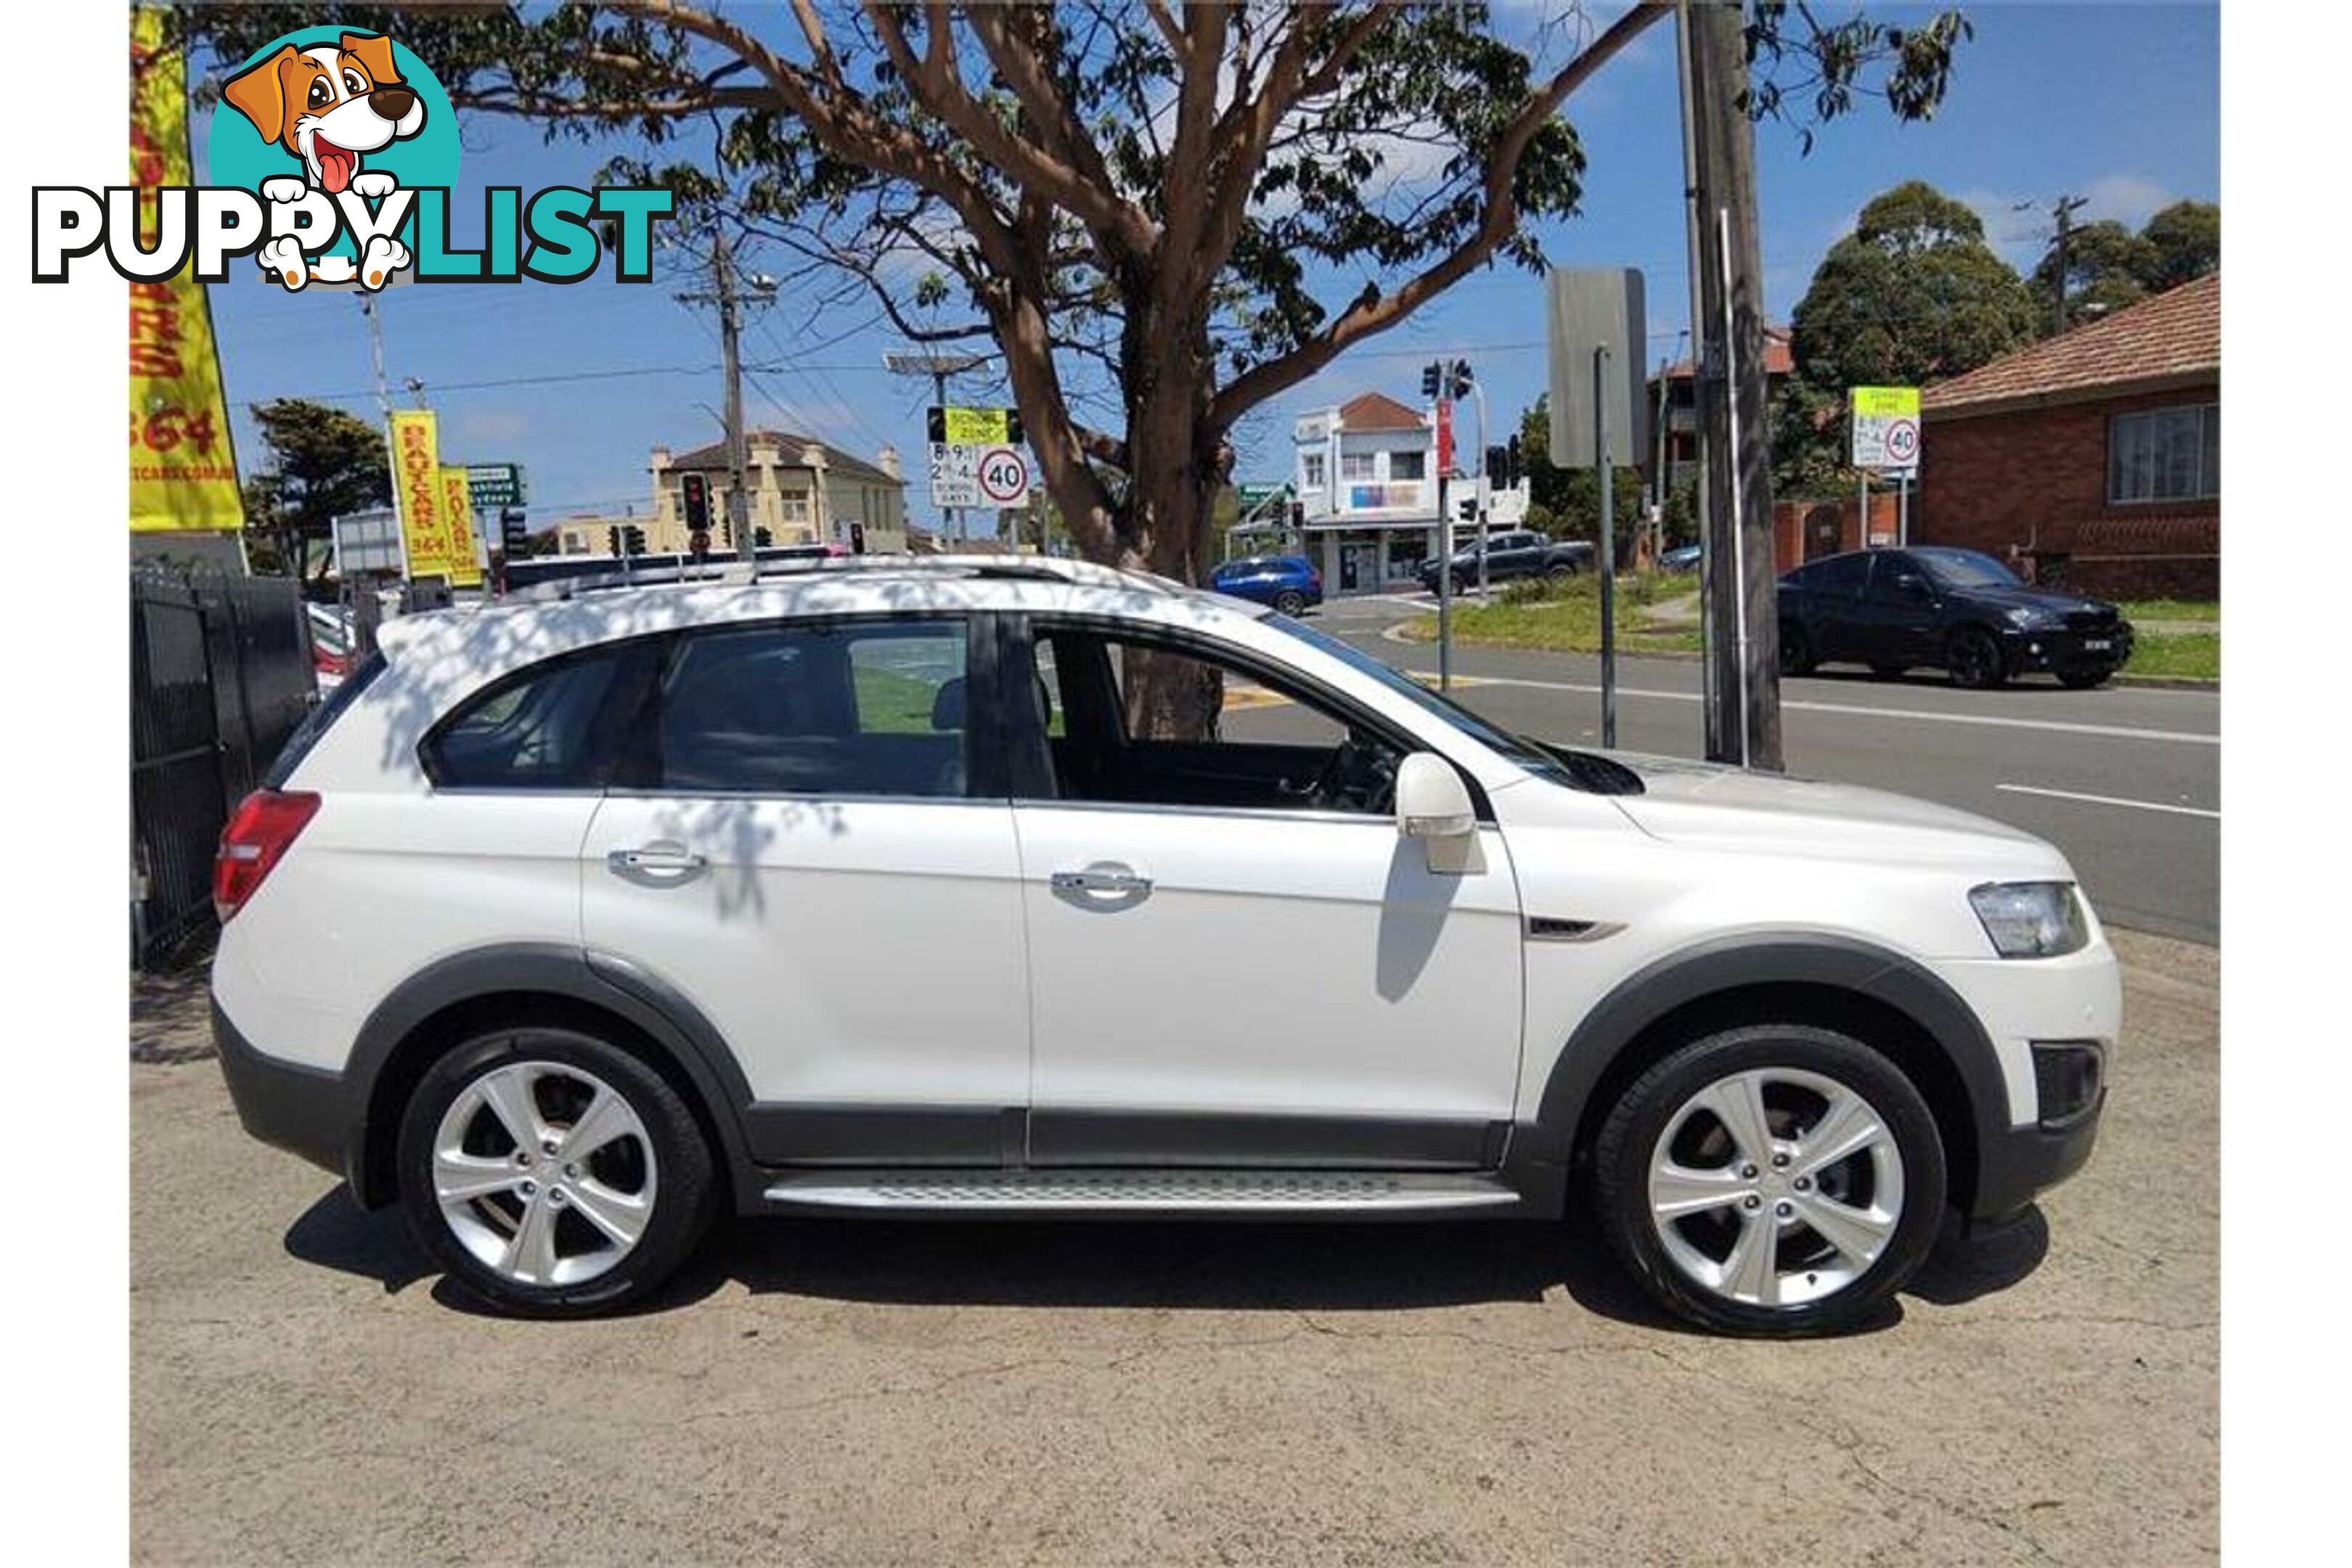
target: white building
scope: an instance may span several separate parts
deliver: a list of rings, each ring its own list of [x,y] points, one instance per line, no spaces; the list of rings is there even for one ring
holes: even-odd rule
[[[1440,550],[1434,416],[1411,408],[1378,393],[1365,393],[1341,405],[1302,416],[1294,424],[1296,456],[1294,484],[1303,520],[1307,551],[1321,570],[1328,593],[1362,593],[1414,585],[1417,566]]]

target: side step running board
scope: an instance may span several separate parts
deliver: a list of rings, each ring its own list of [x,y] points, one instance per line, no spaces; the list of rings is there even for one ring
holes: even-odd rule
[[[1519,1205],[1519,1194],[1489,1174],[1301,1171],[1047,1169],[973,1171],[809,1172],[775,1180],[763,1194],[772,1208],[800,1212],[888,1211],[1045,1216],[1051,1215],[1243,1214],[1336,1217],[1508,1210]]]

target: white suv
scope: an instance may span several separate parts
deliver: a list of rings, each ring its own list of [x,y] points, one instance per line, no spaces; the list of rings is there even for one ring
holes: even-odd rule
[[[430,1254],[491,1302],[536,1314],[609,1310],[658,1287],[719,1213],[1555,1218],[1585,1196],[1628,1266],[1666,1308],[1726,1331],[1821,1332],[1870,1313],[1921,1263],[1948,1204],[1977,1225],[2010,1219],[2089,1155],[2120,1010],[2115,960],[2063,857],[2042,841],[1960,812],[1864,790],[1679,762],[1573,752],[1508,733],[1337,640],[1247,604],[1105,569],[1033,560],[866,561],[753,582],[612,589],[396,620],[235,816],[218,861],[215,1022],[227,1080],[247,1130],[346,1175],[363,1205],[402,1204]],[[1172,740],[1147,695],[1192,679],[1223,695],[1213,739]]]

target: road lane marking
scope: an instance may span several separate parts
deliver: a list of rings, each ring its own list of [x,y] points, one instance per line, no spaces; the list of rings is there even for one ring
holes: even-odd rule
[[[2219,745],[2221,738],[2216,734],[2014,717],[1938,712],[1929,710],[1784,699],[1781,709],[1790,710],[2033,731],[2156,742]],[[1599,685],[1494,676],[1462,676],[1455,683],[1518,687],[1598,695]],[[1694,703],[1704,700],[1701,693],[1620,687],[1619,698],[1665,700]],[[1409,670],[1414,677],[1433,676],[1434,671]]]
[[[2169,804],[2143,801],[2007,783],[1996,784],[1998,791],[2187,816],[2218,820],[2221,815],[2218,810]]]

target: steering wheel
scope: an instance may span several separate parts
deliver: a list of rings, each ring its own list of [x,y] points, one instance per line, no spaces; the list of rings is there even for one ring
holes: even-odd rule
[[[1396,763],[1388,747],[1375,739],[1362,738],[1352,727],[1342,741],[1335,746],[1314,778],[1295,792],[1297,797],[1328,808],[1378,810],[1385,796],[1393,787]]]

